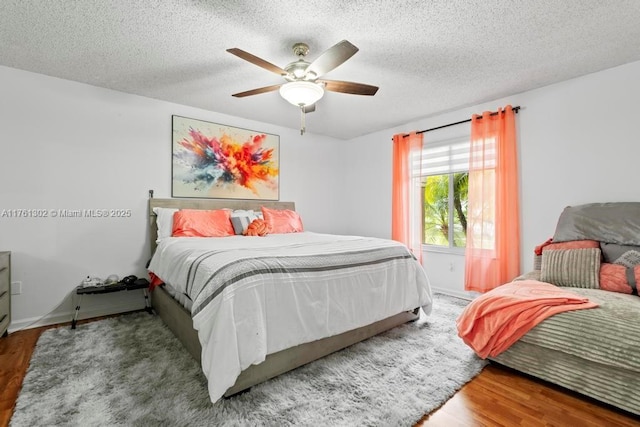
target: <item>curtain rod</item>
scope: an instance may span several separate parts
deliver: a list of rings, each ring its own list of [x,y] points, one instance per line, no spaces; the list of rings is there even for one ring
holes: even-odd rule
[[[415,132],[417,133],[415,134],[420,134],[440,129],[460,124],[470,122],[473,120],[471,119],[468,119],[460,121],[428,129]],[[516,106],[511,109],[515,112],[513,113],[518,113],[519,109],[521,108],[520,106]],[[492,115],[496,115],[500,112],[495,111],[497,112],[493,112],[489,115],[494,116]],[[405,134],[404,133],[403,138],[409,136],[409,134]],[[482,118],[482,116],[479,117]]]

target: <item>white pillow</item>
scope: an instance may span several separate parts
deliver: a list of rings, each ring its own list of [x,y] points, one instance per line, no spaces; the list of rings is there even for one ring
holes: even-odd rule
[[[157,238],[156,242],[163,238],[171,237],[172,233],[173,225],[173,214],[180,209],[172,208],[168,208],[154,207],[153,211],[156,215],[157,234]]]

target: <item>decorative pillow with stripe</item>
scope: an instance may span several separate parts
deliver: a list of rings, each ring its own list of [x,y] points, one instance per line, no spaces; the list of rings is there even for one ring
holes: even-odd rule
[[[640,247],[636,246],[624,245],[602,242],[601,246],[604,262],[601,267],[601,275],[600,284],[602,289],[618,292],[638,294],[638,289],[640,282]],[[603,278],[603,272],[606,273]]]
[[[534,253],[534,270],[540,270],[541,268],[542,253],[547,250],[570,249],[600,248],[600,242],[592,240],[583,240],[571,241],[556,243],[555,244],[551,238],[540,245],[536,246]],[[604,255],[604,249],[600,249],[602,250]]]
[[[632,268],[628,268],[622,265],[611,263],[602,263],[600,270],[600,289],[607,291],[631,294],[638,294],[637,284],[640,283],[640,265],[636,266]]]
[[[583,249],[564,249],[546,250],[542,252],[542,256],[540,280],[544,282],[551,283],[558,286],[589,288],[595,289],[599,288],[599,279],[601,259],[601,250],[598,248],[587,248]]]

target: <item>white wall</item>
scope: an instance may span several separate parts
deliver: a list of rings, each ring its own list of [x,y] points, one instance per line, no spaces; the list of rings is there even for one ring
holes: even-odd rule
[[[534,247],[553,235],[558,216],[565,206],[593,202],[640,201],[640,188],[637,177],[640,148],[637,125],[640,109],[637,105],[640,95],[640,61],[527,92],[409,123],[403,126],[374,133],[352,140],[348,146],[347,157],[358,159],[346,173],[352,191],[342,202],[350,216],[348,233],[390,238],[391,202],[391,172],[392,134],[425,129],[470,118],[473,113],[479,113],[509,104],[523,106],[517,117],[520,159],[521,214],[522,218],[521,247],[523,271],[532,269],[532,252]],[[460,257],[425,254],[425,267],[430,276],[433,287],[457,294],[465,294],[463,287],[464,272]],[[425,140],[443,138],[443,132],[454,132],[453,127],[446,130],[425,134]],[[454,271],[449,271],[450,262],[454,263]]]
[[[344,145],[344,141],[310,134],[300,136],[298,131],[147,98],[127,94],[0,66],[0,250],[12,250],[12,281],[22,281],[23,293],[12,297],[13,319],[11,330],[24,327],[46,315],[39,323],[69,321],[72,306],[71,291],[87,275],[105,277],[110,274],[145,276],[145,264],[149,256],[147,225],[147,197],[149,189],[154,189],[156,197],[171,197],[171,115],[175,114],[280,135],[280,201],[295,201],[306,228],[313,231],[341,233],[346,230],[344,215],[335,208],[342,183],[341,176],[334,172],[343,170],[343,157],[333,155],[336,149]],[[12,218],[1,215],[3,209],[132,209],[132,218]],[[122,293],[84,298],[82,311],[85,315],[117,311],[118,307],[132,309],[143,307],[143,299]]]
[[[640,146],[634,132],[640,91],[640,61],[540,89],[424,119],[346,142],[310,134],[301,137],[298,131],[12,69],[0,66],[0,209],[83,209],[131,209],[134,215],[129,219],[53,218],[28,219],[0,217],[0,249],[13,251],[13,279],[23,283],[23,294],[13,296],[13,331],[45,316],[41,323],[69,320],[72,304],[70,292],[85,275],[132,274],[143,275],[148,255],[146,191],[154,188],[156,197],[170,197],[171,171],[171,114],[191,117],[280,135],[281,184],[280,200],[294,200],[308,230],[390,238],[391,198],[391,136],[396,133],[424,129],[469,118],[473,114],[510,104],[523,106],[518,118],[521,182],[523,271],[532,268],[532,248],[553,234],[558,215],[565,205],[601,201],[640,200],[640,192],[635,179]],[[462,295],[463,259],[458,256],[427,253],[424,262],[434,288]],[[142,300],[116,294],[86,300],[86,315],[142,306]],[[426,134],[426,141],[445,138],[467,129],[453,128]]]

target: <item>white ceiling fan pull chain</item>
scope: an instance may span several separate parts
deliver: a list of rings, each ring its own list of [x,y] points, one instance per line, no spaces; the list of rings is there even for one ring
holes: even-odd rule
[[[300,134],[303,135],[304,135],[306,129],[305,128],[305,107],[304,105],[300,105],[301,115],[301,125]]]

